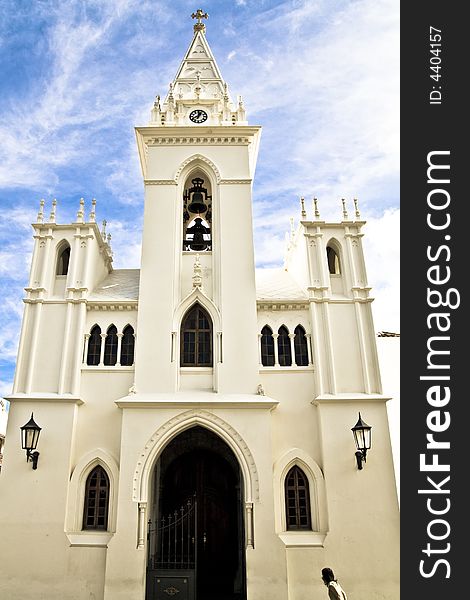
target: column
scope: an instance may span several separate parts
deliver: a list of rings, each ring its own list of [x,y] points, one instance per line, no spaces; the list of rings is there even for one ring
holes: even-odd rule
[[[294,342],[295,338],[295,334],[291,333],[292,334],[289,334],[290,343],[291,351],[291,366],[297,365],[296,364],[295,357],[295,346]]]
[[[249,548],[254,548],[254,542],[253,519],[253,503],[245,503],[246,515],[246,546]]]
[[[105,342],[107,335],[106,333],[101,333],[103,334],[100,334],[101,339],[100,358],[99,366],[103,366],[104,362],[104,358]]]
[[[312,355],[311,338],[312,338],[311,334],[307,334],[306,332],[305,337],[307,342],[308,360],[308,364],[311,365],[313,364]]]
[[[278,350],[278,340],[279,334],[273,334],[272,336],[274,340],[274,346],[275,362],[274,366],[275,366],[279,367]]]
[[[262,335],[260,332],[258,335],[258,340],[259,358],[259,365],[262,366],[262,356],[261,343]]]
[[[90,335],[91,334],[87,333],[84,336],[84,343],[82,360],[82,364],[84,364],[85,365],[87,360],[89,343]]]
[[[122,333],[118,333],[117,336],[118,340],[117,353],[117,357],[116,366],[121,366],[121,355],[122,339],[124,334]]]
[[[145,542],[145,532],[146,516],[146,512],[147,502],[139,502],[138,507],[139,512],[138,523],[138,541],[137,548],[144,548]]]

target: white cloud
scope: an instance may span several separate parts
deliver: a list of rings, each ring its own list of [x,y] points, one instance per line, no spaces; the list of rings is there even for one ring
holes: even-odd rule
[[[372,287],[372,296],[376,298],[373,304],[374,323],[377,331],[382,330],[396,332],[400,332],[400,278],[399,274],[400,244],[400,211],[396,209],[386,210],[383,216],[369,219],[364,231],[363,243],[369,283]]]

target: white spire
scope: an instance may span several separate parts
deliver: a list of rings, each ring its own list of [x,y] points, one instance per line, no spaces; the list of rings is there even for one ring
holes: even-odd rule
[[[154,104],[151,114],[151,126],[199,125],[204,123],[208,125],[246,125],[246,112],[240,97],[235,104],[230,96],[227,85],[223,78],[206,38],[205,31],[205,25],[201,20],[209,16],[199,8],[191,17],[199,20],[194,26],[194,36],[174,79],[169,86],[169,90],[165,99],[160,106],[160,97]],[[205,115],[199,120],[190,120],[189,115],[195,110],[203,111]]]

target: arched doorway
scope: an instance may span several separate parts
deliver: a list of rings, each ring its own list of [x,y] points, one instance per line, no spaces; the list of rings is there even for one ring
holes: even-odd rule
[[[176,594],[180,600],[245,600],[245,539],[243,513],[243,485],[239,463],[229,446],[216,434],[201,426],[195,426],[186,430],[174,438],[161,453],[154,470],[151,518],[148,542],[149,555],[146,600],[160,600]]]

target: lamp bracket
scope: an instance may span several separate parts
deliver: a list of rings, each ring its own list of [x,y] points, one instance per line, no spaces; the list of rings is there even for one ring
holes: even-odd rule
[[[362,462],[366,462],[366,455],[367,451],[368,450],[364,449],[362,450],[357,450],[355,454],[357,463],[357,466],[358,470],[362,470],[363,468]]]
[[[37,451],[31,452],[31,450],[27,449],[26,453],[27,457],[27,462],[31,461],[32,463],[32,469],[35,470],[37,469],[37,465],[39,456],[40,453]]]

